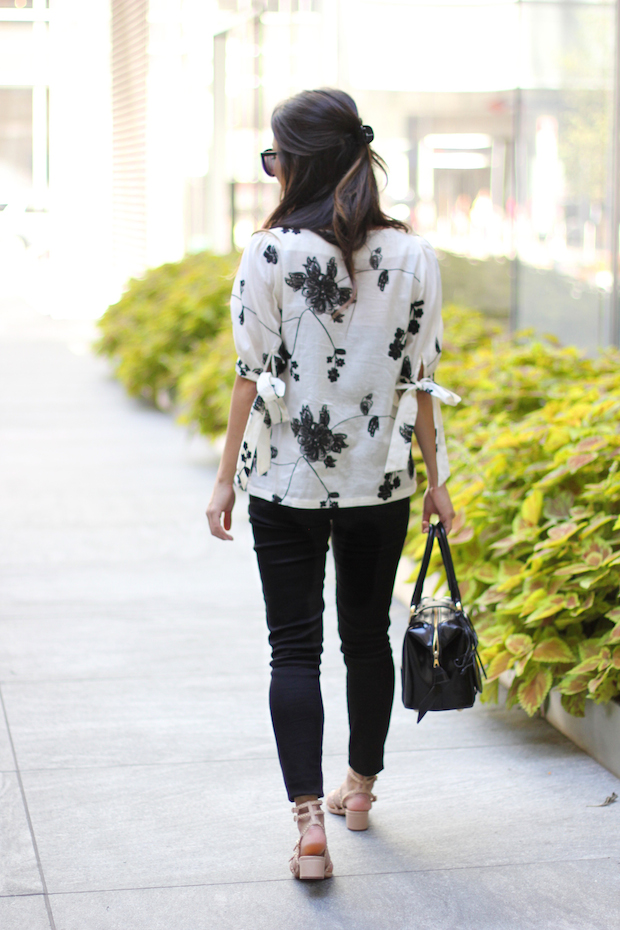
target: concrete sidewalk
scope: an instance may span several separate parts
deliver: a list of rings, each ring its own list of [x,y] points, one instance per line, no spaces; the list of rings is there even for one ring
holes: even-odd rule
[[[0,562],[1,566],[0,681],[5,718],[0,718],[0,929],[7,930],[374,930],[388,928],[448,930],[607,930],[620,924],[620,804],[596,808],[620,783],[541,720],[495,707],[428,716],[419,727],[397,701],[370,831],[351,834],[340,818],[328,818],[328,837],[336,875],[331,881],[305,885],[292,879],[287,866],[296,835],[278,767],[267,708],[268,656],[261,597],[243,496],[235,513],[233,545],[211,539],[203,515],[215,469],[206,445],[193,441],[168,417],[127,398],[101,361],[86,353],[85,334],[78,325],[41,319],[15,303],[0,308]],[[329,582],[323,681],[326,712],[325,767],[328,786],[339,784],[346,767],[347,736],[343,665],[336,641],[333,584]],[[397,655],[406,622],[406,609],[395,604],[392,625]]]

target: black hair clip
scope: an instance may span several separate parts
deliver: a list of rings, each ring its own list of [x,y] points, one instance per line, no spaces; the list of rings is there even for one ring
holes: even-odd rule
[[[372,128],[368,125],[360,125],[360,138],[364,143],[369,144],[373,141],[374,137],[374,133]]]

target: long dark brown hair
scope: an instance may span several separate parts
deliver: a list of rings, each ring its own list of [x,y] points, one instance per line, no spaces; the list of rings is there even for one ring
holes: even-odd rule
[[[356,104],[348,94],[338,89],[326,88],[302,92],[280,103],[273,112],[271,122],[272,130],[279,149],[279,159],[284,181],[281,201],[265,222],[264,228],[283,226],[304,228],[313,231],[340,248],[346,268],[356,292],[352,254],[363,246],[371,229],[389,227],[409,232],[407,225],[390,217],[381,210],[374,168],[386,173],[385,164],[364,139]]]

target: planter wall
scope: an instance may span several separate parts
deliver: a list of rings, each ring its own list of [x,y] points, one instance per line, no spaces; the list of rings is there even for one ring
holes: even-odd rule
[[[556,692],[551,692],[548,699],[544,716],[556,728],[620,779],[620,704],[614,701],[604,704],[596,704],[591,700],[586,701],[585,717],[581,718],[574,717],[566,712],[561,705],[561,695]]]

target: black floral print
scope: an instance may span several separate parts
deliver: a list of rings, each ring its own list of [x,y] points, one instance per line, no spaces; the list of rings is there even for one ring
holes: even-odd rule
[[[336,499],[340,496],[338,492],[328,492],[326,499],[320,502],[320,507],[324,508],[328,507],[333,509],[338,508],[338,503]]]
[[[419,321],[422,317],[424,312],[423,310],[424,300],[420,300],[412,303],[410,309],[410,320],[408,330],[411,334],[418,334],[420,327]]]
[[[373,395],[374,394],[370,393],[361,399],[360,406],[361,414],[368,415],[373,404]]]
[[[324,462],[330,452],[337,453],[348,447],[346,441],[347,435],[343,433],[333,433],[329,428],[330,416],[327,406],[323,405],[319,413],[319,420],[315,422],[312,412],[308,406],[304,405],[301,410],[299,419],[291,419],[291,429],[297,440],[304,455],[309,462]],[[326,467],[334,467],[330,465]]]
[[[389,345],[388,355],[395,360],[398,360],[402,355],[406,342],[406,332],[401,328],[397,328],[394,335],[394,341]]]
[[[379,487],[377,496],[382,500],[388,500],[392,495],[392,491],[400,487],[400,479],[398,475],[390,472],[385,474],[383,483]]]
[[[241,471],[247,478],[250,474],[252,465],[253,454],[249,447],[247,442],[243,441],[240,453]],[[236,479],[239,484],[239,474],[238,474]]]
[[[269,472],[259,475],[253,443],[241,450],[237,481],[278,504],[311,501],[314,507],[329,508],[386,502],[410,490],[416,474],[411,450],[412,422],[394,426],[393,392],[386,396],[383,376],[375,378],[374,365],[366,371],[366,361],[375,357],[391,383],[409,385],[419,376],[413,365],[414,356],[426,358],[425,371],[433,372],[441,353],[435,321],[440,316],[437,301],[425,300],[424,285],[436,267],[429,259],[424,266],[410,259],[420,254],[417,245],[397,260],[385,232],[370,240],[363,263],[358,268],[361,299],[379,302],[386,312],[385,343],[369,337],[363,352],[359,351],[358,336],[349,344],[349,334],[361,329],[367,304],[357,314],[343,309],[353,294],[341,258],[332,248],[320,245],[316,237],[302,229],[282,225],[276,232],[255,237],[246,255],[252,260],[242,265],[233,294],[232,319],[240,357],[235,370],[252,379],[267,371],[284,378],[286,386],[285,402],[293,419],[271,425],[267,405],[259,400],[252,414],[271,435],[265,450],[272,460]],[[364,469],[349,469],[347,457],[354,448],[364,459]],[[389,441],[395,464],[386,465]],[[263,300],[263,284],[274,299]],[[274,274],[284,290],[273,288]],[[423,242],[422,250],[432,258],[430,247]]]
[[[378,270],[379,267],[382,260],[382,250],[380,246],[372,251],[369,261],[370,265],[373,270]]]
[[[263,414],[263,419],[266,426],[270,428],[272,424],[271,418],[268,410],[266,407],[264,399],[259,395],[258,395],[255,400],[253,405],[253,409]]]
[[[327,374],[329,381],[333,383],[338,380],[341,373],[337,370],[345,365],[345,360],[346,350],[341,348],[334,348],[333,354],[326,357],[327,363],[334,366],[327,370]]]
[[[402,437],[407,444],[411,443],[414,430],[414,425],[405,423],[399,428],[399,432]]]
[[[351,288],[340,288],[336,282],[336,278],[338,270],[335,258],[331,257],[328,261],[325,274],[322,273],[320,265],[316,258],[308,257],[306,263],[302,266],[307,270],[304,272],[291,272],[285,279],[286,284],[296,291],[301,291],[308,305],[316,314],[331,313],[348,301],[351,295]],[[342,316],[334,318],[337,322],[341,322]]]

